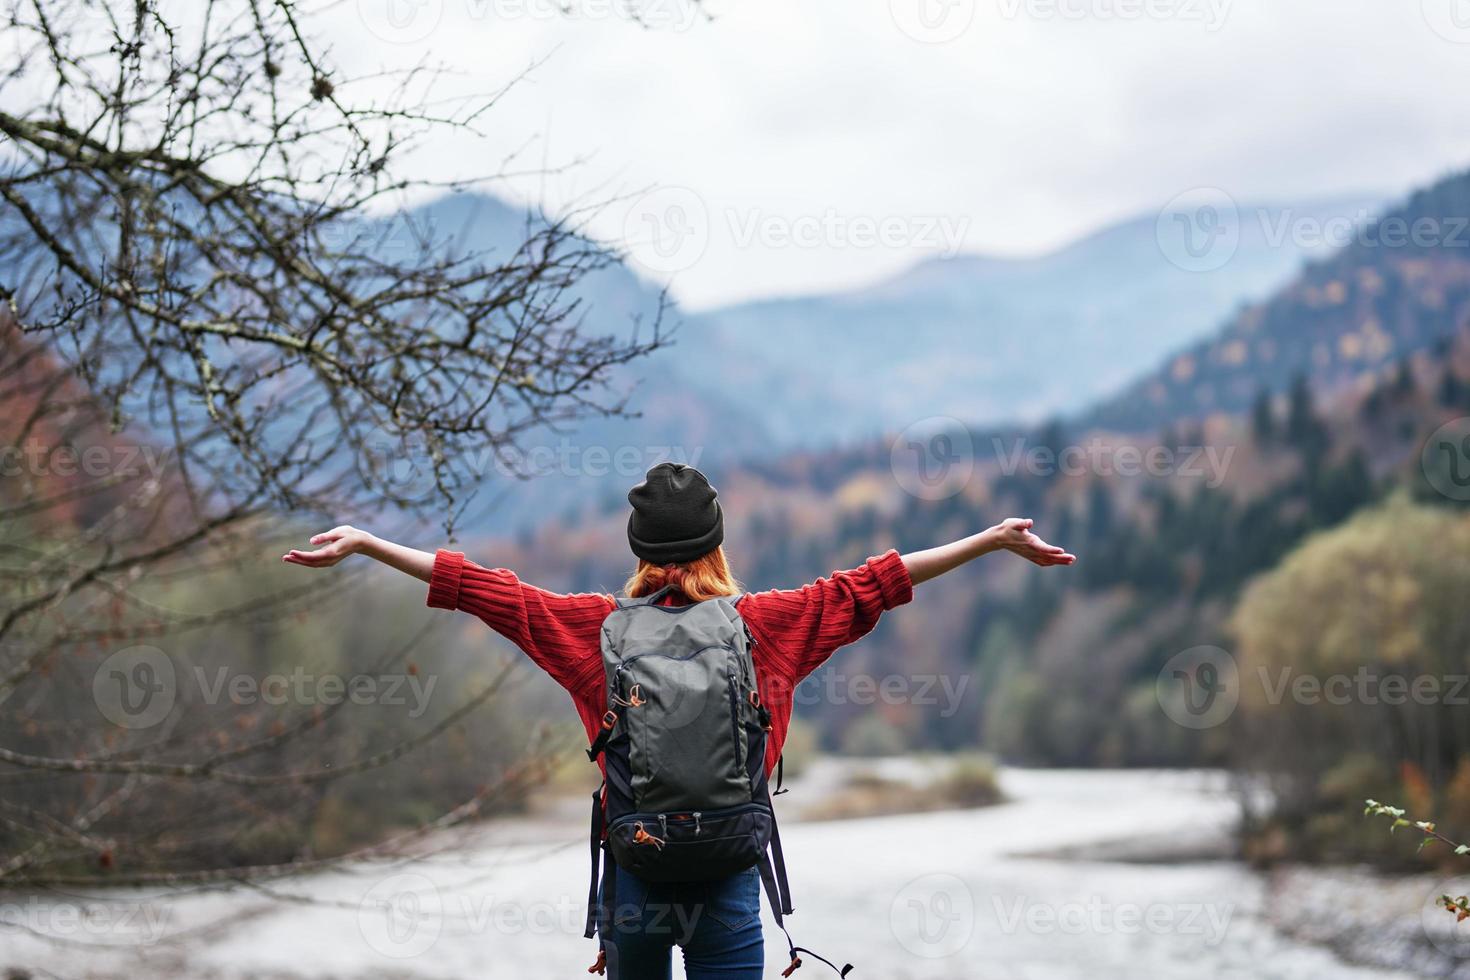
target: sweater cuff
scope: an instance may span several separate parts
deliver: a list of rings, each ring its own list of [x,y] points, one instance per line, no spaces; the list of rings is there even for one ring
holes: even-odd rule
[[[427,604],[429,608],[448,609],[457,609],[464,564],[464,557],[462,553],[439,549],[436,553],[428,591]]]
[[[868,565],[877,580],[885,611],[907,603],[913,598],[913,584],[906,566],[897,550],[891,549],[882,555],[868,559]]]

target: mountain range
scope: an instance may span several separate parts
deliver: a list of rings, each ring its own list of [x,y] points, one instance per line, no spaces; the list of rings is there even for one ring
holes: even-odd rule
[[[1286,222],[1365,221],[1378,202],[1361,198],[1310,202],[1294,207],[1238,208],[1238,244],[1230,259],[1201,272],[1177,264],[1158,214],[1147,214],[1110,226],[1050,254],[1018,260],[972,255],[926,261],[873,287],[825,296],[753,302],[688,318],[686,335],[671,359],[682,363],[720,360],[726,367],[728,395],[753,412],[763,412],[776,444],[812,448],[884,434],[925,416],[946,415],[975,425],[1036,421],[1055,414],[1075,412],[1118,390],[1144,366],[1206,335],[1239,306],[1283,284],[1321,250],[1301,240],[1274,241],[1272,229]]]
[[[648,464],[662,455],[708,465],[772,459],[789,451],[861,443],[930,416],[949,416],[971,424],[1027,423],[1060,414],[1082,412],[1137,377],[1140,368],[1198,341],[1240,309],[1287,282],[1309,262],[1330,254],[1323,242],[1281,230],[1363,223],[1379,208],[1378,199],[1367,196],[1235,209],[1233,247],[1227,258],[1200,269],[1172,241],[1168,209],[1123,220],[1049,254],[1025,259],[967,255],[923,261],[887,281],[856,290],[816,296],[760,300],[696,314],[666,311],[673,343],[623,369],[612,381],[639,418],[590,418],[572,430],[533,436],[530,442],[560,448],[560,460],[574,460],[585,448],[631,449]],[[473,533],[523,529],[574,508],[615,506],[621,497],[576,462],[538,473],[537,494],[502,493],[466,527]],[[434,201],[411,216],[466,251],[507,247],[524,229],[525,215],[491,197],[462,193]],[[579,287],[591,330],[618,333],[655,317],[662,292],[619,264],[589,275]]]

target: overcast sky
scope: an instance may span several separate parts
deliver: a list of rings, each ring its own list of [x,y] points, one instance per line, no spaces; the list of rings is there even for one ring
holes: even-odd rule
[[[1216,187],[1243,204],[1379,191],[1396,194],[1470,163],[1470,0],[715,0],[713,22],[699,18],[684,0],[653,0],[646,28],[615,12],[623,0],[570,0],[571,15],[552,16],[550,0],[336,0],[313,18],[339,63],[356,72],[436,60],[455,68],[460,91],[493,92],[535,60],[539,64],[487,116],[488,138],[445,140],[413,159],[423,176],[460,177],[494,173],[505,154],[525,146],[524,166],[588,159],[564,174],[500,186],[501,193],[550,206],[620,196],[593,224],[599,235],[631,242],[634,261],[693,309],[753,298],[835,290],[877,281],[929,254],[961,250],[1016,255],[1048,250],[1113,219],[1156,210],[1179,193]]]

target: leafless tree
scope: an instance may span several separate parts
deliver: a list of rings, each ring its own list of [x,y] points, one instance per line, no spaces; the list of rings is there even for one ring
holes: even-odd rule
[[[423,67],[391,79],[346,77],[321,57],[290,0],[198,0],[192,3],[8,0],[3,34],[13,58],[0,76],[0,424],[0,704],[0,884],[205,873],[227,835],[319,801],[322,785],[391,763],[455,728],[504,685],[498,673],[413,731],[335,724],[336,707],[288,705],[274,711],[178,701],[165,721],[136,731],[99,715],[93,681],[99,659],[123,646],[230,629],[263,638],[289,615],[319,607],[339,585],[227,587],[205,608],[173,602],[179,583],[238,583],[242,560],[258,561],[282,514],[349,514],[386,504],[452,522],[481,474],[460,464],[487,451],[513,465],[518,440],[545,425],[626,410],[611,372],[665,342],[658,314],[615,335],[589,328],[576,285],[617,257],[579,231],[578,217],[528,216],[518,243],[498,252],[467,252],[394,207],[426,185],[397,172],[402,152],[446,131],[475,132],[493,101],[443,103],[432,98],[434,71]],[[462,815],[534,774],[536,760],[512,759],[450,813]],[[415,636],[378,648],[372,669],[412,670]],[[116,843],[129,838],[129,875],[117,867]]]

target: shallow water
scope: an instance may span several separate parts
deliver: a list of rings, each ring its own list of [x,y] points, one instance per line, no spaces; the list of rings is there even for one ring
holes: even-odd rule
[[[1128,839],[1206,840],[1227,834],[1237,809],[1217,773],[1003,771],[1001,784],[1013,802],[983,809],[834,822],[784,824],[796,915],[789,921],[798,942],[858,967],[855,977],[1050,980],[1054,978],[1353,978],[1409,976],[1344,965],[1328,951],[1281,936],[1263,917],[1264,880],[1231,861],[1143,864],[1078,859],[1091,846]],[[374,863],[247,888],[70,896],[5,897],[0,966],[40,968],[58,977],[525,978],[583,976],[596,950],[581,934],[588,857],[584,834],[574,822],[545,827],[548,844],[527,843],[527,826],[468,830],[449,849],[403,861]],[[768,918],[767,960],[771,977],[787,964],[784,947]],[[810,963],[796,977],[821,977],[825,968]]]

